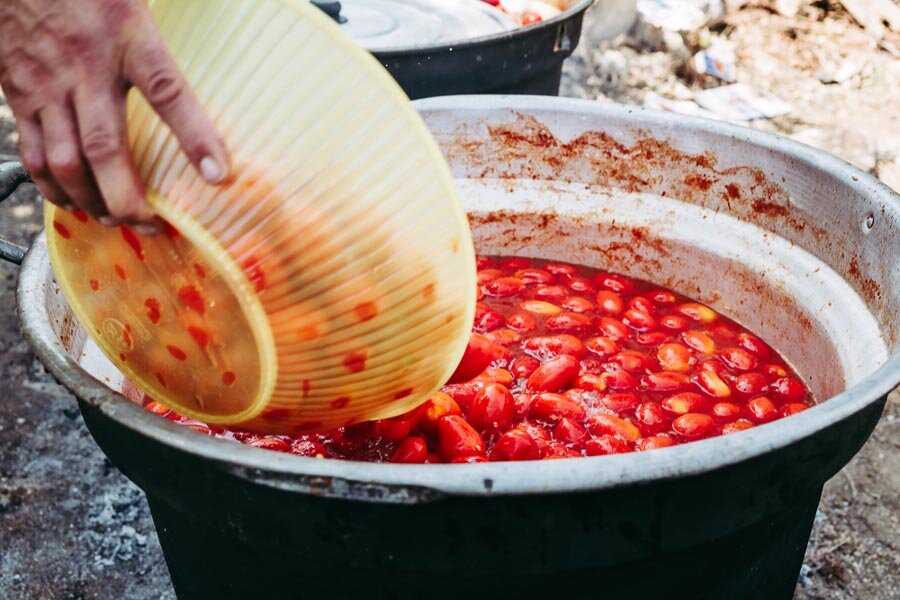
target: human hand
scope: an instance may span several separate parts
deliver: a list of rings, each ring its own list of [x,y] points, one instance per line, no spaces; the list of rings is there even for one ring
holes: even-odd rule
[[[173,131],[191,162],[208,183],[220,183],[228,174],[228,159],[224,146],[212,122],[190,88],[164,44],[144,0],[3,0],[0,4],[0,84],[17,121],[21,161],[48,200],[68,209],[81,208],[106,225],[133,224],[140,233],[154,233],[158,227],[130,155],[125,118],[125,97],[131,85],[136,87]]]

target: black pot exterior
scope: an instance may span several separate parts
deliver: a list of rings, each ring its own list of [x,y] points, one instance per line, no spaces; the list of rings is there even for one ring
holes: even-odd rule
[[[180,598],[225,598],[267,594],[288,598],[347,598],[359,593],[371,598],[529,598],[545,594],[569,599],[606,597],[735,598],[791,598],[824,482],[848,462],[873,431],[887,398],[882,399],[811,437],[759,457],[693,476],[572,494],[539,494],[476,497],[438,495],[431,503],[399,504],[322,497],[258,483],[255,476],[266,479],[266,473],[237,475],[223,464],[137,435],[85,402],[80,405],[87,425],[111,461],[146,492],[173,581]]]
[[[575,50],[580,37],[584,15],[589,3],[562,15],[561,19],[483,40],[436,48],[373,52],[411,99],[462,94],[526,94],[555,96],[559,94],[563,62]]]

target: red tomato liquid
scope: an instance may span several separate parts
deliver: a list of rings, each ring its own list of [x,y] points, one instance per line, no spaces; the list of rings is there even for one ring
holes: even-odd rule
[[[651,450],[748,429],[804,410],[813,404],[811,393],[784,360],[757,336],[704,305],[649,283],[576,265],[528,258],[482,257],[478,259],[478,300],[472,340],[453,380],[419,408],[399,417],[338,428],[328,432],[295,436],[249,434],[211,427],[172,412],[149,398],[143,404],[148,410],[201,432],[262,448],[307,456],[378,462],[417,463],[451,463],[566,458]]]

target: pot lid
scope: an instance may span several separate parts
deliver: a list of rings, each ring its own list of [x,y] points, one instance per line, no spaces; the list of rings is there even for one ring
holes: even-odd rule
[[[340,20],[342,29],[359,44],[370,51],[392,48],[412,48],[443,43],[459,42],[477,37],[505,32],[517,27],[515,21],[505,13],[480,0],[340,0]]]

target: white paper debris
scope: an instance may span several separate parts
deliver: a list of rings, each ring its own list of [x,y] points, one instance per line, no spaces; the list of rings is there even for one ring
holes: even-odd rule
[[[747,121],[764,118],[770,118],[789,113],[793,109],[790,105],[769,93],[756,90],[744,84],[732,84],[724,86],[703,90],[695,94],[695,101],[702,107],[728,120]]]
[[[691,100],[675,100],[663,97],[656,93],[651,91],[645,96],[644,105],[647,108],[666,111],[681,114],[708,118],[718,120],[724,120],[722,117],[712,112],[700,107],[697,103]]]
[[[693,31],[705,25],[708,20],[707,15],[693,3],[688,0],[637,0],[637,11],[640,19],[648,24],[660,29],[681,32],[688,32]]]
[[[697,73],[710,75],[727,82],[734,82],[736,78],[735,68],[736,54],[733,44],[720,38],[714,38],[707,48],[696,53],[691,60],[691,66]]]

